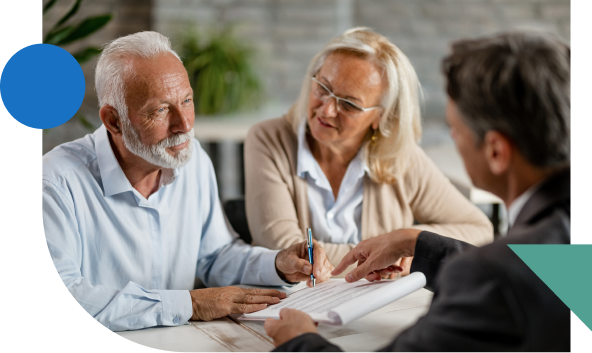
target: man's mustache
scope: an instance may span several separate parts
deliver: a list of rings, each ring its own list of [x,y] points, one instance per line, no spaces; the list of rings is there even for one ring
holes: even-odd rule
[[[194,135],[194,132],[193,127],[189,132],[185,133],[180,133],[165,139],[157,143],[157,146],[162,148],[166,148],[175,146],[183,143],[192,139]]]

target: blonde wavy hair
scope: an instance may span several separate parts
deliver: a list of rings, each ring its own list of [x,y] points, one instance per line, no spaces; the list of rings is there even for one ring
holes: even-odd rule
[[[414,146],[419,141],[422,131],[421,126],[420,101],[422,97],[422,92],[416,73],[408,59],[398,48],[382,35],[378,34],[367,28],[358,27],[348,30],[341,35],[329,41],[321,51],[315,55],[309,64],[299,97],[294,108],[294,113],[290,118],[290,122],[295,132],[303,121],[307,119],[309,98],[311,86],[311,77],[317,74],[328,56],[334,52],[347,53],[373,61],[380,67],[388,82],[388,89],[383,93],[382,102],[384,109],[379,125],[376,142],[372,145],[371,140],[373,133],[370,128],[362,145],[364,161],[369,169],[369,175],[374,182],[381,183],[394,183],[402,176],[412,163]]]

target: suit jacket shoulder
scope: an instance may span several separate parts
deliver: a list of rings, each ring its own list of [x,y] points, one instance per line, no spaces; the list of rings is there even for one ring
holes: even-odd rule
[[[570,240],[570,196],[569,169],[555,175],[547,180],[525,205],[508,235],[486,246],[450,256],[441,267],[435,281],[434,288],[435,295],[429,312],[417,324],[400,335],[387,349],[404,350],[504,350],[565,351],[570,349],[570,310],[510,248],[508,244],[568,244]],[[451,249],[450,246],[432,250],[437,254]]]

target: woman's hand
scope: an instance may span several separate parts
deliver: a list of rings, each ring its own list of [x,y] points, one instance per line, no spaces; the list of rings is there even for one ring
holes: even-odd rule
[[[361,242],[344,257],[337,267],[333,270],[332,275],[340,275],[348,266],[357,262],[358,266],[345,277],[347,282],[353,282],[365,277],[369,281],[379,280],[395,272],[408,272],[411,264],[411,259],[402,261],[399,266],[395,264],[403,257],[412,257],[414,254],[416,241],[418,236],[421,231],[416,229],[403,229],[368,239]]]

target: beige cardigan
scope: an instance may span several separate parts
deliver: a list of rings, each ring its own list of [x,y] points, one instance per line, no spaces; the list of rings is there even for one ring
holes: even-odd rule
[[[457,190],[417,145],[412,164],[401,182],[393,184],[376,184],[366,174],[364,182],[361,227],[362,240],[403,228],[414,228],[431,231],[476,245],[482,245],[493,241],[492,225],[484,214]],[[285,117],[261,122],[250,129],[244,144],[246,189],[245,193],[247,219],[254,244],[272,249],[281,249],[305,240],[305,229],[311,225],[306,181],[297,175],[297,136]],[[325,250],[330,261],[336,266],[355,244],[343,244],[320,242]],[[415,219],[421,225],[413,225]],[[353,267],[343,273],[348,273]]]

